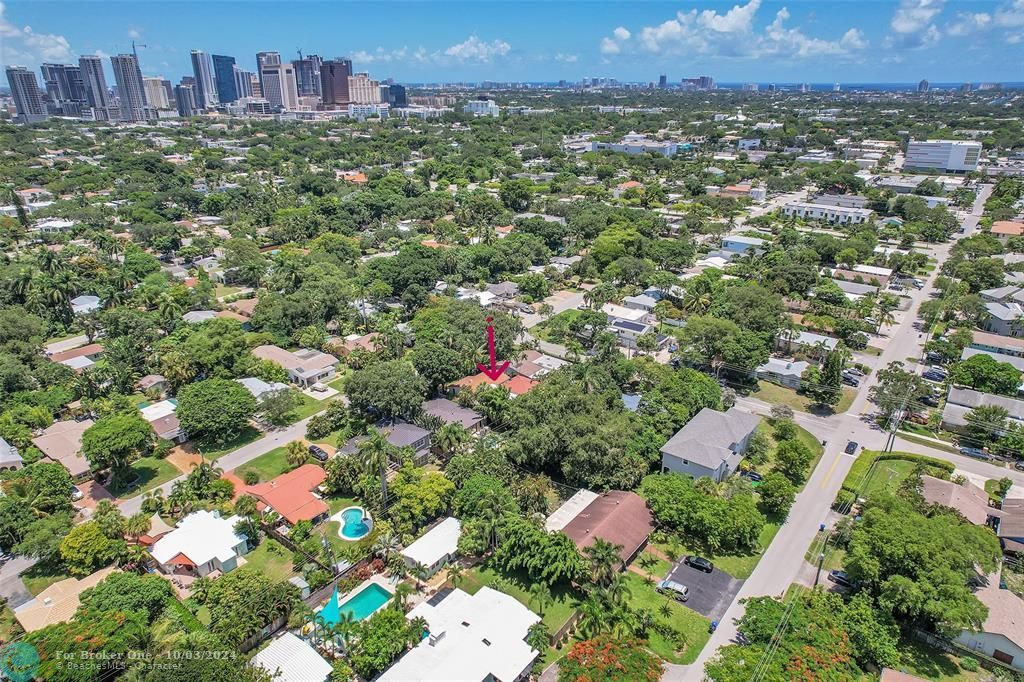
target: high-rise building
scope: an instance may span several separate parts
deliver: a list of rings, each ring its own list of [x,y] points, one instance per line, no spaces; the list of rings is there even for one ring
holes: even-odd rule
[[[308,55],[302,58],[300,52],[300,59],[294,60],[292,64],[295,70],[298,93],[300,97],[321,96],[322,90],[320,73],[323,60],[319,55]]]
[[[757,83],[745,83],[741,87],[742,91],[750,92],[754,92],[758,91],[759,87]]]
[[[183,79],[175,89],[175,96],[179,115],[183,117],[191,117],[198,114],[199,110],[195,94],[195,86]]]
[[[250,73],[250,89],[253,97],[263,98],[261,79],[258,74]]]
[[[229,103],[238,99],[239,95],[235,79],[234,68],[235,70],[235,58],[231,56],[213,54],[212,59],[215,86],[218,94],[218,99],[220,103]]]
[[[48,118],[46,103],[43,93],[40,89],[34,72],[30,71],[25,66],[9,66],[6,70],[7,78],[15,104],[18,122],[29,123],[44,121]]]
[[[257,70],[256,72],[259,78],[261,91],[266,91],[263,82],[263,71],[264,67],[281,65],[281,56],[279,52],[273,51],[266,51],[256,53]]]
[[[119,54],[110,58],[118,90],[120,117],[121,121],[145,121],[153,117],[146,98],[142,75],[137,57],[133,54]]]
[[[923,78],[919,83],[917,88],[917,92],[922,93],[926,93],[929,91],[930,87],[929,81]]]
[[[352,74],[352,63],[349,59],[337,58],[322,62],[320,69],[321,83],[321,96],[324,109],[330,110],[345,107],[350,102],[349,85],[348,79]]]
[[[161,87],[163,88],[166,99],[170,108],[176,108],[176,99],[171,81],[167,79],[161,79]]]
[[[101,59],[98,55],[86,55],[79,58],[79,65],[87,102],[93,110],[93,114],[96,119],[105,120],[110,117],[111,102]]]
[[[348,87],[350,103],[361,104],[374,104],[380,102],[380,91],[379,82],[370,78],[368,73],[356,73],[348,78]]]
[[[191,58],[197,89],[196,95],[201,109],[212,109],[219,101],[218,93],[214,78],[213,65],[209,54],[200,50],[191,50]]]
[[[159,77],[144,77],[143,82],[147,100],[150,106],[159,110],[165,110],[170,108],[170,103],[167,97],[164,87],[164,80]]]
[[[234,83],[235,98],[231,101],[235,101],[244,97],[253,97],[252,82],[257,77],[253,73],[240,68],[237,66],[232,66],[232,76]]]
[[[46,91],[46,95],[48,110],[51,114],[69,116],[79,116],[83,107],[87,106],[85,90],[82,81],[82,75],[80,67],[76,65],[45,63],[41,65],[41,72]]]
[[[265,64],[261,71],[262,96],[276,109],[293,110],[298,109],[298,93],[294,67],[290,64]]]
[[[667,75],[661,74],[659,77],[658,88],[663,89],[667,88]]]
[[[407,94],[405,86],[398,84],[393,84],[389,86],[387,102],[393,108],[402,108],[408,106]]]

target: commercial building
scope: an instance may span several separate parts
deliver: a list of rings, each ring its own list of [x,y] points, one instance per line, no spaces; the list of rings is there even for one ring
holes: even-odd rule
[[[110,58],[118,90],[120,120],[132,122],[145,121],[153,118],[153,113],[147,102],[142,75],[137,57],[133,54],[119,54]]]
[[[83,107],[87,107],[85,91],[82,81],[81,69],[78,65],[45,63],[40,66],[45,88],[48,107],[51,114],[65,116],[80,116]]]
[[[200,50],[191,50],[191,59],[196,85],[196,92],[198,104],[201,109],[211,109],[220,102],[214,78],[213,64],[209,54]]]
[[[788,216],[794,216],[806,219],[821,220],[832,223],[847,224],[860,224],[868,222],[873,214],[872,210],[865,208],[858,208],[806,202],[790,202],[783,207],[783,212]]]
[[[408,106],[407,94],[405,86],[398,84],[392,84],[388,86],[387,103],[392,107],[404,107]]]
[[[963,172],[976,171],[982,149],[982,143],[973,141],[941,140],[916,141],[912,140],[908,143],[903,169],[937,170],[949,172]]]
[[[294,60],[292,64],[295,71],[298,93],[300,97],[320,97],[322,92],[321,75],[320,71],[323,60],[319,55],[308,55],[302,58],[300,52],[300,59]]]
[[[253,84],[254,80],[258,85],[258,78],[256,74],[242,69],[237,66],[232,66],[232,74],[234,82],[234,99],[230,101],[236,101],[242,98],[253,97]]]
[[[111,106],[109,93],[101,58],[96,55],[86,55],[79,58],[79,66],[87,103],[93,109],[93,117],[98,120],[107,120]]]
[[[605,142],[591,141],[590,146],[590,151],[610,151],[634,155],[640,155],[650,153],[658,154],[667,157],[675,156],[679,150],[679,145],[675,142],[650,140],[645,136],[632,131],[619,142]]]
[[[322,62],[320,66],[321,94],[323,107],[328,110],[346,107],[350,103],[349,86],[349,78],[352,74],[352,61],[347,59],[340,58]]]
[[[45,121],[49,116],[43,94],[39,87],[35,74],[23,66],[9,66],[6,70],[7,78],[15,104],[17,115],[16,120],[21,123],[31,123]]]
[[[500,109],[494,101],[495,100],[482,98],[469,101],[463,108],[463,112],[479,117],[483,116],[498,117],[500,114]]]
[[[298,93],[294,67],[290,64],[276,63],[263,66],[260,73],[263,96],[275,109],[294,110],[298,108]]]
[[[213,79],[220,103],[230,103],[235,101],[240,97],[235,72],[235,58],[231,56],[214,54],[212,57]]]
[[[448,682],[452,680],[499,680],[503,682],[518,682],[527,679],[538,654],[525,640],[531,626],[542,619],[513,597],[486,586],[472,595],[457,588],[445,594],[419,604],[405,616],[409,619],[423,618],[427,625],[428,633],[419,644],[408,652],[378,678],[379,682],[403,682],[409,680],[424,682]]]
[[[164,81],[158,77],[144,77],[143,82],[147,100],[153,108],[161,110],[170,108],[170,103],[163,85]]]
[[[196,116],[199,112],[199,107],[196,98],[194,85],[186,82],[183,80],[175,89],[175,97],[177,109],[180,116],[185,117],[189,117]]]
[[[370,78],[368,73],[356,73],[348,78],[348,85],[349,103],[356,104],[375,104],[380,103],[380,82]]]

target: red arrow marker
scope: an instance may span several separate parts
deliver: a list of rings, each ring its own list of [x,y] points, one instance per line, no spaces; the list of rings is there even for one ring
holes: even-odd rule
[[[477,367],[489,378],[493,381],[498,379],[505,371],[510,364],[507,360],[500,365],[497,365],[494,333],[494,329],[492,324],[493,318],[488,316],[486,320],[488,322],[487,329],[489,355],[490,363],[490,368],[478,362]]]

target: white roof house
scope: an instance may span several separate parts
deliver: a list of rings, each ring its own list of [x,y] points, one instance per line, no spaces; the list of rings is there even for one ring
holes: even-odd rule
[[[435,605],[425,601],[407,613],[407,618],[423,617],[427,624],[429,635],[380,676],[379,682],[405,682],[412,679],[421,682],[479,681],[491,679],[511,682],[520,679],[530,668],[539,653],[524,642],[529,628],[541,618],[512,597],[486,586],[472,596],[457,588]]]
[[[288,388],[286,384],[279,382],[267,382],[261,379],[254,377],[238,379],[235,381],[241,384],[258,400],[265,394]]]
[[[286,631],[276,638],[266,647],[260,651],[252,658],[251,663],[254,667],[262,668],[274,677],[275,682],[325,682],[332,672],[332,665],[326,661],[305,641],[290,632]]]
[[[69,300],[74,314],[86,314],[98,310],[101,306],[101,302],[99,296],[89,295],[81,295]]]
[[[152,546],[151,555],[166,570],[170,571],[176,566],[194,567],[202,576],[215,569],[224,572],[234,569],[237,557],[247,552],[247,540],[245,536],[237,533],[234,529],[241,517],[235,516],[223,518],[216,512],[201,510],[192,513],[181,520],[175,529],[162,537]]]
[[[459,520],[449,516],[403,550],[401,554],[409,565],[421,565],[429,569],[437,566],[456,554],[458,541],[461,535],[461,524]]]
[[[647,310],[635,308],[631,308],[610,303],[607,303],[603,305],[601,310],[609,317],[609,320],[623,320],[633,322],[643,322],[652,316]]]
[[[182,319],[185,323],[194,324],[200,323],[217,318],[217,312],[212,310],[198,310],[196,311],[190,311],[183,314]]]

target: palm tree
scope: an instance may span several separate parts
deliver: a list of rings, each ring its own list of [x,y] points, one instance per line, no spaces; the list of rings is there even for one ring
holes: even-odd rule
[[[386,475],[387,467],[394,447],[378,429],[371,428],[366,439],[359,443],[356,454],[365,474],[378,474],[380,478],[383,505],[387,506],[388,494]]]
[[[603,591],[604,597],[607,603],[617,606],[622,606],[627,603],[632,594],[627,584],[625,576],[621,574],[614,574]]]
[[[148,513],[155,513],[161,510],[165,503],[163,492],[160,488],[155,488],[144,493],[141,508]]]
[[[439,429],[435,438],[435,442],[438,448],[445,457],[449,457],[459,451],[471,438],[469,431],[461,424],[456,422],[446,424]]]
[[[606,541],[598,537],[593,544],[585,549],[584,553],[589,561],[592,577],[595,583],[599,585],[609,585],[622,563],[619,553],[623,548]]]
[[[541,616],[543,616],[547,607],[553,603],[553,596],[550,589],[547,584],[540,582],[534,582],[530,588],[530,595],[528,603],[531,605],[536,603]]]
[[[411,573],[416,582],[416,590],[422,590],[421,583],[426,581],[430,577],[429,569],[421,563],[417,563],[411,568]]]
[[[672,617],[673,611],[670,602],[666,599],[658,608],[658,613],[662,616],[667,619]]]
[[[252,518],[256,516],[258,512],[256,498],[251,495],[243,495],[237,499],[234,505],[234,511],[236,515],[249,518]]]
[[[286,460],[290,468],[294,469],[306,462],[308,455],[306,447],[301,441],[296,440],[290,442],[286,445],[285,452]]]
[[[391,532],[382,532],[375,538],[372,548],[373,555],[381,558],[384,562],[388,562],[390,556],[398,551],[400,547],[400,540],[397,535]]]
[[[350,611],[344,611],[339,613],[339,619],[332,627],[332,637],[340,637],[345,651],[347,651],[355,630],[357,622],[354,617],[354,614]]]
[[[452,562],[447,568],[447,580],[452,583],[453,588],[458,588],[465,578],[463,567],[457,562]]]
[[[395,586],[394,598],[396,607],[405,612],[407,609],[409,597],[416,592],[416,588],[406,582],[402,582]]]
[[[145,534],[151,529],[151,517],[144,512],[140,511],[126,519],[125,528],[126,535],[133,540],[137,540],[140,536]]]

